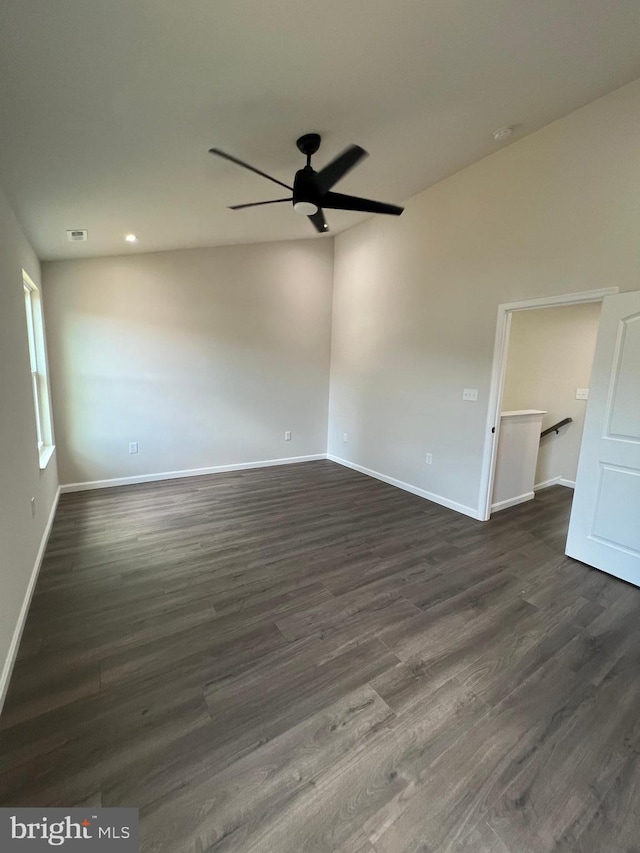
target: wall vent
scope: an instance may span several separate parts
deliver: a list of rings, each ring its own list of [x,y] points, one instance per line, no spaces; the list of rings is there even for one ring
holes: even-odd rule
[[[82,241],[88,241],[88,231],[85,229],[76,229],[72,230],[66,230],[68,240],[71,242]]]

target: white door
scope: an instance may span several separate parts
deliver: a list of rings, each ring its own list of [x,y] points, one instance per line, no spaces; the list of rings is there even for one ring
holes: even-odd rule
[[[640,586],[640,291],[608,296],[604,300],[594,361],[566,550],[567,555],[634,584]]]

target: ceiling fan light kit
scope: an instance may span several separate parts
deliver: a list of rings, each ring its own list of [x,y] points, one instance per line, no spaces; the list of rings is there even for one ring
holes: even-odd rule
[[[293,203],[293,207],[296,212],[302,215],[306,215],[308,216],[317,213],[318,209],[317,205],[311,202],[307,201],[298,201]]]
[[[332,192],[332,187],[363,159],[369,154],[358,145],[350,145],[318,173],[311,167],[311,157],[319,150],[321,139],[318,133],[309,133],[299,137],[296,143],[298,150],[307,157],[306,165],[295,173],[293,186],[288,185],[257,168],[217,148],[211,148],[210,152],[257,174],[291,191],[292,197],[230,206],[234,210],[279,203],[291,202],[296,213],[307,216],[319,233],[326,233],[329,229],[323,214],[323,209],[333,209],[384,214],[399,216],[405,209],[399,206],[375,201],[369,199]]]

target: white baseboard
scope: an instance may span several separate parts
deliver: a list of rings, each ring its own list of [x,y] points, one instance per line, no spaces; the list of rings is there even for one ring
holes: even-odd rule
[[[558,476],[534,485],[534,491],[539,491],[554,485],[559,485],[571,488],[575,488],[575,481],[569,480]]]
[[[558,485],[560,481],[560,476],[557,476],[533,485],[534,492],[539,491],[554,485]]]
[[[18,652],[29,609],[39,574],[43,558],[51,531],[61,491],[60,487],[58,487],[41,541],[29,582],[11,642],[7,656],[4,663],[0,677],[0,714],[1,714]]]
[[[407,483],[388,476],[328,453],[326,458],[336,463],[401,489],[415,495],[478,520],[478,513],[476,509],[461,504],[444,497],[419,488]]]
[[[60,486],[60,491],[64,493],[106,488],[143,483],[229,472],[314,461],[327,459],[326,453],[292,457],[201,468],[141,475],[103,480],[66,484]]]
[[[498,511],[526,502],[535,498],[535,493],[532,491],[512,498],[491,504],[491,511],[494,512]]]

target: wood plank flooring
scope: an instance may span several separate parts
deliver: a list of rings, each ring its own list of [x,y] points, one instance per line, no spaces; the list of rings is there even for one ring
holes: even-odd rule
[[[485,525],[328,462],[311,463],[66,495],[60,502],[0,726],[0,804],[15,806],[132,806],[141,809],[141,850],[157,853],[418,853],[548,853],[638,853],[640,846],[640,591],[562,555],[572,492],[559,486],[547,489],[532,502],[504,511]]]

